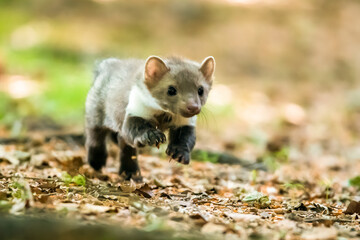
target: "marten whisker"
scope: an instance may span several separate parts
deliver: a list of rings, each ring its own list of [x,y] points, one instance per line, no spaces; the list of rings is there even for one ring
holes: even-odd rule
[[[203,109],[205,110],[204,113],[206,116],[207,125],[209,125],[209,122],[214,124],[211,125],[215,125],[217,129],[218,124],[217,120],[214,114],[211,110],[211,106],[207,105],[206,108],[204,105]]]
[[[200,114],[199,115],[199,121],[200,119],[201,123],[205,123],[203,124],[207,127],[205,128],[209,128],[209,124],[207,114],[207,109],[203,107],[203,108]]]

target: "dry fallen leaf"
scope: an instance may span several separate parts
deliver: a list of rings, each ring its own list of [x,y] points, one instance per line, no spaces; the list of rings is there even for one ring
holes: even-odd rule
[[[348,206],[344,213],[347,214],[353,214],[355,213],[360,214],[360,202],[355,201],[351,201]]]
[[[0,145],[0,161],[3,160],[7,161],[13,165],[19,165],[20,162],[19,159],[14,156],[14,151],[10,152],[9,152],[5,149],[6,148]]]
[[[30,160],[30,164],[34,166],[38,167],[42,165],[48,161],[48,156],[46,154],[42,153],[39,154],[33,155],[32,155]]]
[[[201,225],[201,226],[207,223],[208,221],[207,217],[202,214],[198,213],[196,214],[190,215],[190,218],[194,220],[197,225]]]
[[[154,194],[148,184],[145,183],[141,188],[137,189],[136,189],[135,193],[137,193],[145,197],[146,198],[150,198],[154,197]]]

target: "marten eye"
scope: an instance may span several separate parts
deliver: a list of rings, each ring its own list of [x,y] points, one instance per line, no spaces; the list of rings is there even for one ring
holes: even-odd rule
[[[204,91],[203,87],[199,87],[198,90],[198,92],[199,96],[203,96],[204,92]]]
[[[171,86],[169,86],[167,94],[170,96],[175,96],[177,93],[177,91],[175,87]]]

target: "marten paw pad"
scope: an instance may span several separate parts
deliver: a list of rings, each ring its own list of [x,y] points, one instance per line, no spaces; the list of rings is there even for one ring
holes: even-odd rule
[[[171,159],[178,161],[178,162],[186,165],[189,164],[190,160],[190,152],[185,148],[181,146],[175,145],[169,145],[166,151],[166,154],[171,157]]]

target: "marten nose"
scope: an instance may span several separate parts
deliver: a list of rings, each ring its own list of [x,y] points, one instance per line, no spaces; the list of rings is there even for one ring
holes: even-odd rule
[[[200,111],[200,106],[197,104],[189,104],[188,106],[187,104],[187,109],[190,114],[198,114]]]

